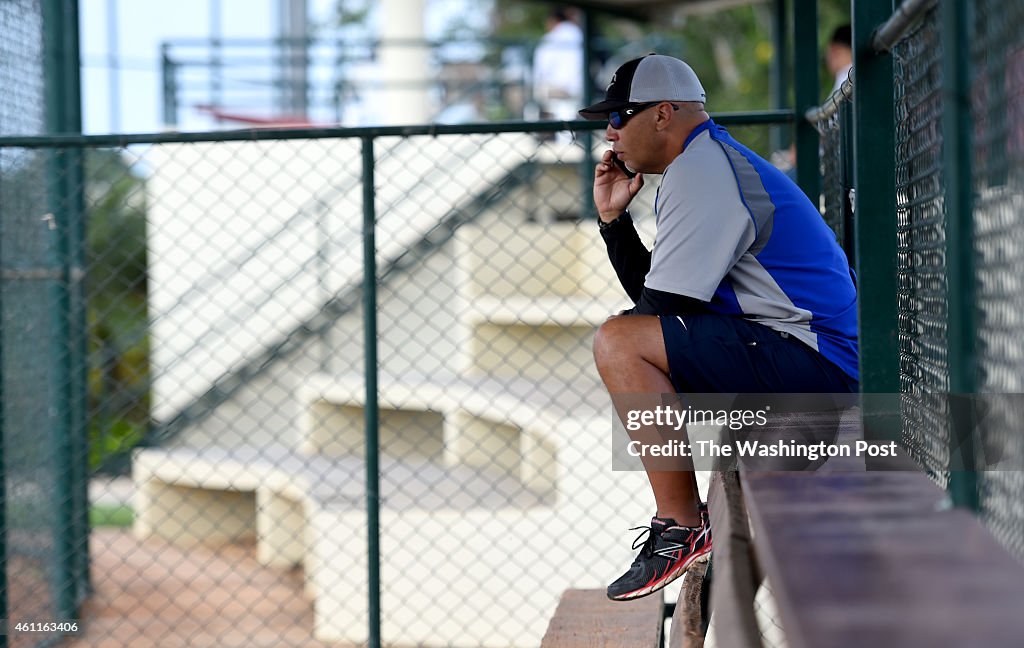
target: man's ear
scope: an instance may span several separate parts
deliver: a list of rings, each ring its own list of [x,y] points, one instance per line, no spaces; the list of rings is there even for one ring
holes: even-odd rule
[[[666,102],[664,102],[655,107],[656,114],[655,121],[656,129],[660,131],[669,127],[675,115],[676,110],[674,110],[672,105]]]

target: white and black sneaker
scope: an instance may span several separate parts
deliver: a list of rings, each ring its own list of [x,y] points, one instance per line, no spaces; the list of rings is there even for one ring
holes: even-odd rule
[[[642,597],[660,590],[682,575],[691,564],[709,554],[712,548],[710,529],[703,516],[700,527],[686,527],[678,525],[673,519],[653,517],[650,527],[635,527],[644,531],[634,542],[633,548],[641,549],[629,570],[606,588],[608,597],[613,600],[629,600]]]

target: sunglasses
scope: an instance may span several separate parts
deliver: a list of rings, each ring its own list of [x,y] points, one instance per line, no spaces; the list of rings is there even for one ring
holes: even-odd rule
[[[608,122],[611,127],[617,130],[623,128],[630,119],[641,112],[646,109],[664,102],[660,101],[637,104],[632,104],[619,111],[613,111],[608,114]],[[679,110],[678,106],[674,104],[670,104],[675,111]]]

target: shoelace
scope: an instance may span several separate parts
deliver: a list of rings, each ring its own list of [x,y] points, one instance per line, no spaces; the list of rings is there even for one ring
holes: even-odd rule
[[[657,535],[651,526],[640,526],[631,528],[630,531],[639,530],[642,532],[633,540],[632,549],[641,549],[639,556],[651,557],[654,554]],[[690,533],[687,537],[687,542],[691,542],[694,537],[694,533],[700,531],[701,527],[680,527],[689,529]]]
[[[641,549],[640,555],[648,557],[653,556],[655,547],[656,535],[652,526],[641,526],[631,528],[630,531],[639,530],[642,532],[633,540],[632,549]]]

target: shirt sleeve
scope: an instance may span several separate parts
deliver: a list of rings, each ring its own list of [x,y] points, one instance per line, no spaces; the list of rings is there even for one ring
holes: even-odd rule
[[[635,304],[639,301],[651,262],[651,253],[641,241],[629,213],[625,212],[608,228],[600,231],[606,245],[610,261],[622,286],[629,297]]]
[[[706,312],[705,302],[673,293],[664,292],[644,287],[639,299],[634,307],[621,313],[625,315],[682,315]]]
[[[754,223],[740,196],[732,168],[724,153],[714,142],[704,142],[700,150],[678,158],[667,168],[656,201],[657,231],[651,257],[651,266],[644,283],[647,288],[694,298],[705,302],[710,301],[721,282],[754,241],[756,234]]]

